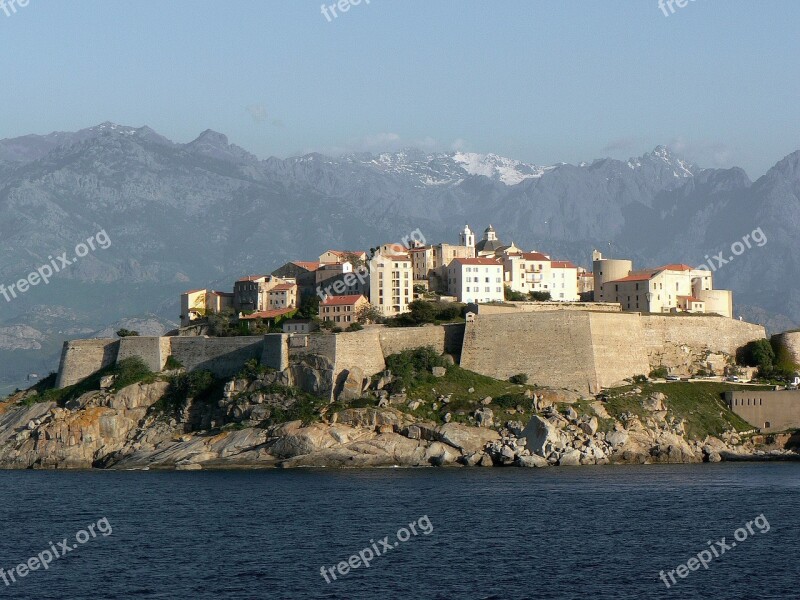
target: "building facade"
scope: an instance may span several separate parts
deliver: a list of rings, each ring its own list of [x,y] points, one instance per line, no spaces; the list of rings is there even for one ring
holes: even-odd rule
[[[319,309],[319,318],[323,321],[328,321],[346,326],[356,322],[359,310],[369,305],[369,301],[362,295],[354,295],[350,296],[328,296],[324,301],[320,302]]]
[[[378,253],[369,261],[369,302],[386,317],[395,316],[409,311],[409,305],[413,300],[413,276],[412,259],[405,255],[385,255]]]
[[[469,303],[503,302],[504,298],[503,265],[496,260],[488,258],[456,258],[448,265],[448,285],[449,293],[457,298],[458,302]]]

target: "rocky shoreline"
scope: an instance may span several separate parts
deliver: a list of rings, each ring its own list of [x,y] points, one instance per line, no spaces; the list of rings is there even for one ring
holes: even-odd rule
[[[668,419],[661,395],[655,394],[645,402],[650,415],[644,420],[632,414],[611,418],[600,401],[591,403],[591,411],[581,415],[569,404],[555,404],[534,398],[534,413],[520,420],[494,425],[492,410],[483,406],[473,416],[475,425],[454,422],[438,423],[421,420],[395,407],[344,408],[325,416],[323,422],[309,423],[294,421],[268,426],[259,421],[270,398],[259,398],[254,405],[221,400],[218,409],[238,413],[239,421],[219,427],[205,415],[192,414],[191,406],[184,410],[185,420],[165,417],[152,409],[168,390],[167,381],[133,384],[115,393],[108,390],[90,392],[62,407],[50,401],[27,405],[15,397],[0,405],[0,469],[174,469],[178,470],[323,467],[334,468],[519,466],[528,468],[620,464],[670,464],[754,460],[799,460],[799,453],[783,449],[790,436],[744,439],[734,432],[697,441],[687,438],[685,423]]]

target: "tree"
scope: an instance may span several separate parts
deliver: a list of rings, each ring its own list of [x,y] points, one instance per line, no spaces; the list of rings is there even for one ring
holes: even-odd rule
[[[116,333],[117,336],[121,338],[128,337],[135,337],[140,335],[138,331],[129,330],[125,328],[120,328]]]
[[[238,335],[239,331],[237,316],[232,309],[225,309],[217,313],[212,313],[208,320],[209,332],[211,336],[226,337]]]
[[[430,323],[434,322],[437,318],[438,314],[437,305],[431,302],[419,300],[410,303],[409,306],[411,319],[417,324]]]
[[[769,340],[765,339],[758,339],[750,342],[740,349],[737,358],[739,362],[752,367],[759,367],[760,371],[767,373],[772,370],[775,363],[776,357],[774,350]]]
[[[550,292],[537,291],[528,292],[531,300],[538,302],[546,302],[551,301],[551,296]]]
[[[318,295],[314,294],[303,297],[301,301],[298,313],[298,317],[312,319],[318,317],[320,300]]]
[[[371,304],[367,304],[360,307],[355,313],[356,322],[360,324],[372,323],[376,323],[382,318],[382,314],[378,308]]]
[[[504,289],[505,295],[504,293],[505,300],[512,301],[523,301],[527,300],[526,295],[520,292],[512,290],[510,286],[505,286]]]
[[[366,266],[366,262],[355,253],[350,252],[343,255],[343,260],[350,263],[354,270],[361,268]]]

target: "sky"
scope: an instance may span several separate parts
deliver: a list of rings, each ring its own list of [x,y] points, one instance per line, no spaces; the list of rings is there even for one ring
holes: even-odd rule
[[[0,138],[80,129],[108,121],[131,126],[147,125],[176,142],[189,142],[206,129],[214,129],[261,158],[293,156],[309,152],[390,151],[404,147],[497,154],[540,165],[638,156],[663,143],[684,157],[704,167],[742,167],[755,179],[786,155],[800,149],[800,34],[800,3],[795,0],[686,0],[659,8],[659,0],[363,0],[343,12],[317,0],[31,0],[1,1],[0,15]]]

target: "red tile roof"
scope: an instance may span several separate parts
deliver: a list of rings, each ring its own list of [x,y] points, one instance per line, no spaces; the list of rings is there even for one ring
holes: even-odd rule
[[[477,265],[496,266],[500,266],[500,264],[497,260],[489,258],[456,258],[451,262],[456,262],[462,265]]]
[[[522,256],[525,260],[532,261],[550,261],[549,257],[539,252],[522,252]]]
[[[330,250],[326,250],[325,253],[330,253],[336,255],[340,257],[348,255],[366,256],[366,252],[362,251],[350,251]]]
[[[274,318],[293,312],[297,309],[295,308],[286,308],[282,309],[279,309],[255,312],[248,315],[244,315],[239,318],[242,320],[246,320],[267,319]]]
[[[634,282],[635,281],[648,281],[657,273],[653,272],[640,272],[638,273],[634,273],[626,277],[608,282],[606,283]]]
[[[552,268],[564,268],[577,269],[576,265],[575,265],[569,261],[552,261]]]
[[[289,291],[297,287],[296,284],[292,284],[286,283],[288,284],[281,284],[277,285],[269,291],[271,292],[276,291]]]
[[[309,271],[315,271],[319,269],[323,263],[316,261],[292,261],[291,265],[292,264],[296,265]]]
[[[355,295],[333,296],[328,295],[325,300],[320,303],[321,305],[330,306],[334,306],[353,305],[357,303],[361,298],[367,299],[362,295]]]

